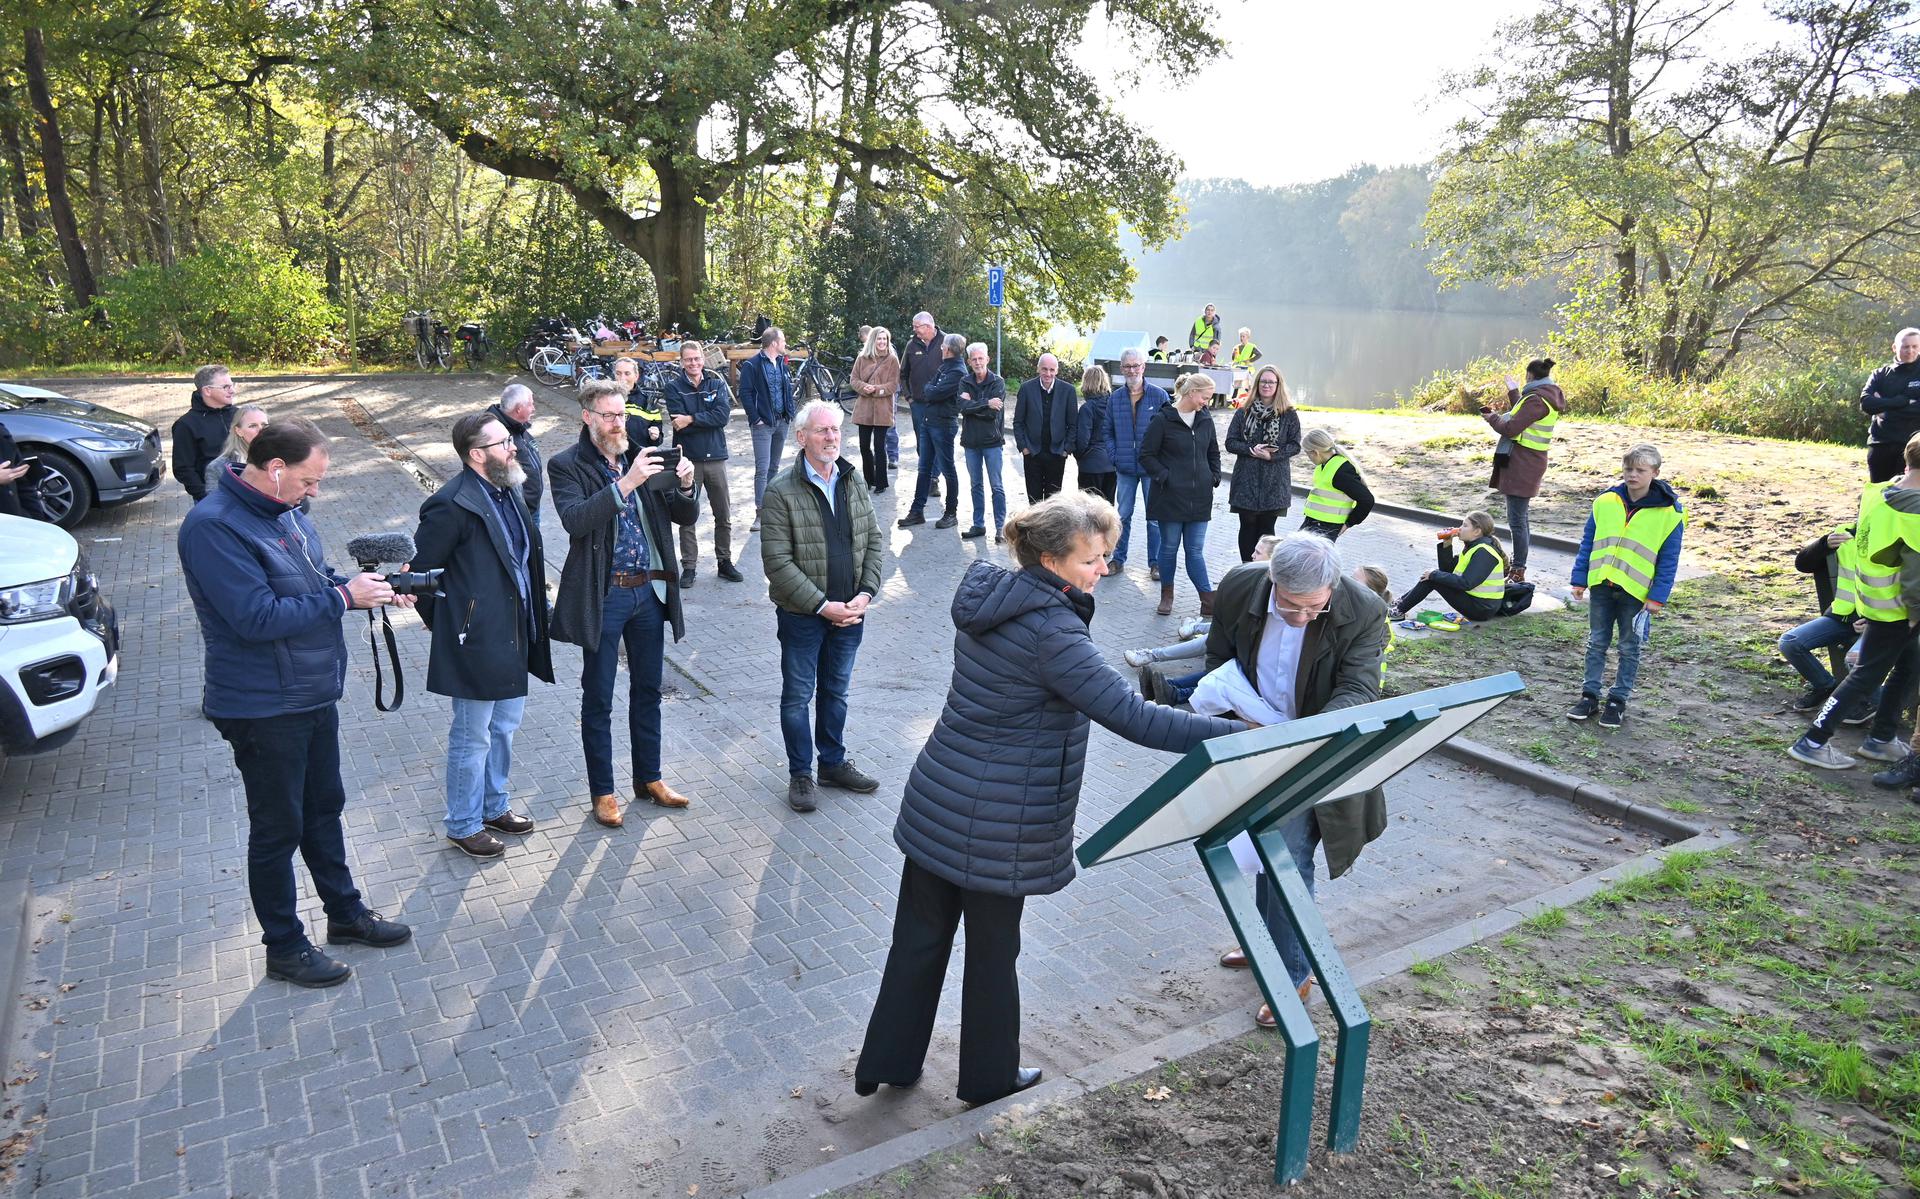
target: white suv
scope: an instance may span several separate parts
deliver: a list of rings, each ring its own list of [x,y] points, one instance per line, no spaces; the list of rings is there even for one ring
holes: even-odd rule
[[[95,707],[102,690],[115,682],[119,664],[117,619],[73,537],[59,527],[26,518],[0,515],[0,682],[0,750],[17,755],[43,752],[65,744]]]

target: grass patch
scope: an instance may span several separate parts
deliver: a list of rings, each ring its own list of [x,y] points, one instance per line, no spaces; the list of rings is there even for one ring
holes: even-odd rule
[[[1556,931],[1567,926],[1569,922],[1569,915],[1563,907],[1549,907],[1541,910],[1525,918],[1521,924],[1529,931],[1536,933],[1546,933]]]

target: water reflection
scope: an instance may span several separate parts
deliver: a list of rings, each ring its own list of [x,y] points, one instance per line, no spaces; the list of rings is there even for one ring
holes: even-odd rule
[[[1267,304],[1216,297],[1154,297],[1110,309],[1103,328],[1144,329],[1184,347],[1188,329],[1207,301],[1219,305],[1225,343],[1232,345],[1238,327],[1248,326],[1263,353],[1262,362],[1278,362],[1298,403],[1367,408],[1387,401],[1395,390],[1406,390],[1438,370],[1457,367],[1483,355],[1500,352],[1516,339],[1536,344],[1548,329],[1545,319],[1496,315],[1347,309]]]

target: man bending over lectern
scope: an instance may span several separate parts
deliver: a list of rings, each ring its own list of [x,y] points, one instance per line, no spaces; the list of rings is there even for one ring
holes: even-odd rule
[[[1208,671],[1233,660],[1270,710],[1284,722],[1378,700],[1382,660],[1388,640],[1384,603],[1377,594],[1344,573],[1336,543],[1309,533],[1293,533],[1276,542],[1265,571],[1237,570],[1223,578],[1206,644]],[[1317,806],[1283,825],[1286,842],[1310,894],[1314,889],[1314,847],[1324,845],[1330,878],[1339,878],[1387,824],[1384,792],[1376,790]],[[1277,889],[1260,873],[1255,884],[1256,905],[1303,1000],[1312,982],[1305,954],[1286,919]],[[1237,970],[1249,967],[1244,951],[1236,948],[1223,955],[1220,964]],[[1263,1027],[1275,1026],[1274,1014],[1264,1003],[1254,1019]]]

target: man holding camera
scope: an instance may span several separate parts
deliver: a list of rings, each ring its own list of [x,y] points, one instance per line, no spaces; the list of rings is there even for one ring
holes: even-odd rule
[[[426,689],[453,699],[447,754],[445,829],[448,841],[470,857],[485,859],[503,856],[506,846],[494,833],[522,836],[533,831],[534,821],[511,810],[507,788],[514,734],[522,721],[530,674],[552,683],[543,548],[539,528],[523,497],[524,469],[517,463],[514,438],[501,420],[490,411],[462,416],[452,428],[452,444],[466,467],[422,504],[413,565],[417,571],[444,569],[436,594],[422,596],[419,611],[432,636]]]
[[[178,551],[205,645],[203,710],[232,749],[246,792],[249,819],[247,881],[267,952],[267,976],[310,988],[334,986],[352,971],[311,945],[299,915],[292,859],[296,849],[304,858],[327,915],[327,940],[385,947],[406,942],[412,930],[368,910],[350,876],[341,817],[346,798],[340,771],[337,703],[342,694],[347,653],[340,620],[350,609],[369,609],[396,602],[393,590],[378,573],[340,576],[327,566],[318,534],[298,504],[315,495],[331,459],[326,436],[311,420],[296,418],[273,422],[255,436],[243,471],[220,473],[206,499],[191,510],[178,532]]]
[[[629,730],[636,795],[666,808],[687,808],[690,800],[663,781],[661,769],[661,685],[665,626],[670,622],[676,642],[685,635],[680,589],[669,522],[685,525],[694,522],[693,465],[676,449],[641,449],[628,443],[623,393],[611,380],[589,380],[579,389],[583,428],[578,441],[549,460],[548,473],[555,509],[571,541],[552,615],[552,638],[583,647],[581,733],[594,818],[609,828],[624,824],[612,771],[611,707],[620,647],[626,645],[630,677]]]

